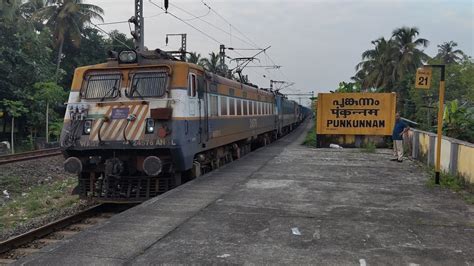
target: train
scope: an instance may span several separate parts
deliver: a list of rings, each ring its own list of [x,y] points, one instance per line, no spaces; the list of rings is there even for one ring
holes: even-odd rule
[[[239,158],[259,147],[266,145],[292,131],[310,114],[311,110],[288,99],[280,93],[209,72],[199,65],[177,59],[158,49],[147,51],[126,50],[112,54],[105,63],[80,67],[75,70],[67,105],[60,141],[60,145],[65,158],[64,171],[78,175],[77,191],[82,198],[94,198],[103,202],[141,202]]]

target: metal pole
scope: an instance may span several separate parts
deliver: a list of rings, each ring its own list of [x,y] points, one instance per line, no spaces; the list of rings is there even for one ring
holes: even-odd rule
[[[136,33],[135,44],[136,48],[139,52],[144,50],[144,28],[143,7],[143,0],[135,0],[135,17],[136,21],[135,26],[135,35]]]
[[[444,105],[445,83],[445,67],[444,65],[440,65],[441,71],[440,85],[439,92],[439,104],[437,130],[437,141],[436,154],[435,177],[435,184],[440,184],[440,171],[441,155],[442,133],[443,119]]]
[[[46,143],[49,143],[49,102],[47,102],[46,109]]]

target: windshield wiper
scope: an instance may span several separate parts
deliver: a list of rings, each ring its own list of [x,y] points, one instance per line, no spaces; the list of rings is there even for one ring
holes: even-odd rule
[[[101,98],[100,102],[104,101],[106,97],[110,94],[111,94],[112,96],[117,89],[120,95],[120,92],[116,86],[115,84],[110,90],[109,88],[109,91]]]
[[[141,99],[144,100],[143,96],[140,93],[137,89],[138,83],[138,79],[135,83],[134,85],[133,83],[131,90],[130,97],[134,97],[133,96],[135,93],[136,92]]]

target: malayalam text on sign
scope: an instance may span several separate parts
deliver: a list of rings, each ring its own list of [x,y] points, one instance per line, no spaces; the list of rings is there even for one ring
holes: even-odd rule
[[[337,134],[360,135],[390,135],[393,128],[395,112],[395,94],[391,93],[321,93],[318,95],[317,124],[317,134]]]

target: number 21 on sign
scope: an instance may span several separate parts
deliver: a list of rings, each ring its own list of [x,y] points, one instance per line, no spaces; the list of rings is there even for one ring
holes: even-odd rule
[[[415,87],[415,88],[420,89],[429,89],[431,85],[432,69],[430,68],[418,68],[416,72]]]

